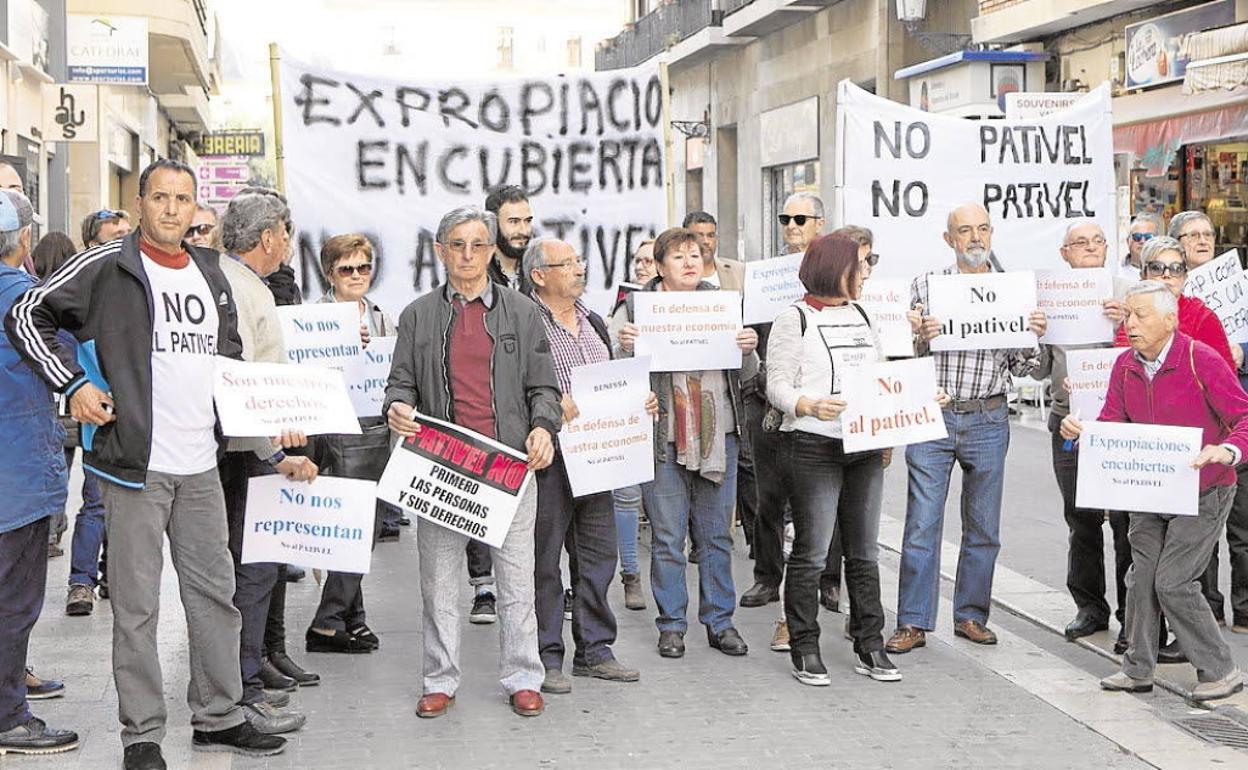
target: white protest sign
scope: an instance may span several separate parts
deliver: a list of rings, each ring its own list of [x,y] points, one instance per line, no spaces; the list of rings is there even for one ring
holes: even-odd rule
[[[650,360],[646,357],[634,357],[577,367],[571,370],[571,396],[580,413],[576,419],[564,425],[559,434],[559,449],[565,465],[573,495],[577,497],[652,481],[654,477],[653,420],[645,411],[644,404],[650,390],[649,374]]]
[[[1114,339],[1115,326],[1104,314],[1103,302],[1113,297],[1114,276],[1108,268],[1086,268],[1036,272],[1037,308],[1045,313],[1048,327],[1039,342],[1055,345],[1067,345],[1110,342]]]
[[[532,479],[524,454],[467,429],[413,412],[412,419],[422,427],[419,433],[398,443],[378,483],[377,497],[419,517],[495,547],[501,547],[517,511],[520,500]]]
[[[1100,348],[1084,350],[1065,350],[1067,373],[1070,389],[1069,398],[1070,412],[1083,420],[1094,420],[1099,416],[1106,399],[1110,376],[1116,361],[1128,348]]]
[[[369,296],[395,316],[416,296],[443,282],[445,272],[432,247],[437,226],[444,213],[463,205],[481,205],[490,187],[519,184],[531,197],[536,235],[567,240],[586,261],[589,289],[608,289],[627,279],[626,264],[639,245],[666,227],[665,177],[659,69],[655,62],[631,69],[538,76],[495,75],[473,80],[386,72],[364,73],[329,70],[282,52],[280,70],[286,185],[294,220],[305,224],[297,234],[298,264],[305,294],[314,299],[322,290],[317,254],[329,236],[363,230],[375,246],[375,280]]]
[[[360,434],[360,429],[341,372],[320,367],[238,361],[223,357],[216,357],[213,393],[219,419],[227,437],[270,437],[279,435],[283,430],[300,430],[309,435],[330,434]]]
[[[842,394],[847,406],[842,415],[842,432],[845,452],[854,452],[900,446],[945,438],[947,431],[942,411],[936,400],[938,390],[934,358],[925,357],[909,360],[868,364],[847,372],[842,378]]]
[[[971,120],[926,112],[874,95],[844,79],[837,88],[836,225],[854,224],[871,228],[875,236],[874,249],[885,257],[875,269],[879,276],[909,278],[948,266],[952,256],[941,242],[949,212],[970,201],[986,206],[993,226],[992,246],[1003,267],[1010,270],[1059,268],[1063,264],[1053,244],[1061,243],[1071,220],[1092,219],[1107,233],[1117,233],[1111,99],[1108,85],[1099,86],[1071,107],[1034,120]],[[1119,243],[1116,237],[1109,242],[1108,264],[1116,264]]]
[[[1036,286],[1034,274],[1028,270],[1019,272],[942,275],[929,275],[929,308],[925,311],[942,322],[942,333],[931,340],[930,349],[936,351],[1035,348],[1037,337],[1029,328],[1029,315],[1036,307]]]
[[[293,364],[308,364],[343,369],[359,356],[361,349],[361,322],[357,302],[334,302],[281,306],[277,308],[288,361]]]
[[[1086,421],[1078,445],[1077,506],[1081,508],[1117,510],[1193,516],[1198,514],[1199,471],[1190,466],[1202,449],[1202,431],[1198,428],[1148,424]]]
[[[393,357],[397,336],[371,337],[368,344],[355,359],[348,363],[343,372],[349,395],[358,418],[381,417],[385,390]]]
[[[635,293],[634,298],[634,321],[639,333],[635,348],[635,356],[651,356],[651,371],[691,371],[742,368],[742,353],[735,339],[742,326],[740,293],[728,291],[699,291],[681,292],[651,291]]]
[[[1229,342],[1233,344],[1248,342],[1248,277],[1241,267],[1236,250],[1231,250],[1213,260],[1190,271],[1184,289],[1184,294],[1201,299],[1218,317],[1222,323]]]
[[[902,279],[878,278],[874,275],[864,283],[859,301],[872,317],[879,335],[885,356],[890,358],[909,357],[914,356],[912,331],[906,314],[909,309],[910,291],[908,282]]]
[[[298,564],[309,567],[340,572],[366,574],[370,569],[377,484],[371,481],[320,476],[313,483],[289,481],[279,474],[250,478],[248,486],[243,539],[242,563],[269,562]]]
[[[747,261],[744,266],[743,323],[748,324],[771,323],[781,310],[802,298],[806,292],[798,277],[798,272],[805,253],[796,253],[763,260]]]

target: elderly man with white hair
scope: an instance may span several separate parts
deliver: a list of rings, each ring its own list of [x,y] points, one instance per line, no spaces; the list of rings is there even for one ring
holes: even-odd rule
[[[541,313],[532,301],[513,289],[491,282],[489,269],[499,231],[495,214],[470,205],[445,214],[436,230],[435,251],[447,270],[447,283],[414,300],[402,313],[384,404],[390,428],[406,439],[420,431],[414,412],[449,421],[527,454],[529,470],[539,471],[552,464],[555,436],[563,422],[559,387]],[[491,548],[499,593],[498,602],[501,683],[516,714],[535,717],[545,709],[539,689],[544,678],[534,606],[534,525],[536,514],[536,485],[529,484],[501,547]],[[453,702],[461,679],[459,587],[466,560],[466,535],[421,517],[416,524],[422,599],[424,692],[417,705],[417,717],[441,717]]]
[[[1203,431],[1202,449],[1190,464],[1201,472],[1197,517],[1131,512],[1129,530],[1134,562],[1127,578],[1129,592],[1126,617],[1129,644],[1119,672],[1100,681],[1106,691],[1151,692],[1157,658],[1159,612],[1165,613],[1200,679],[1189,697],[1194,701],[1219,700],[1243,689],[1242,675],[1219,631],[1212,612],[1201,596],[1198,580],[1225,524],[1235,492],[1235,467],[1248,451],[1248,397],[1215,351],[1179,330],[1178,301],[1168,287],[1156,281],[1145,281],[1132,288],[1125,297],[1126,327],[1132,350],[1118,357],[1098,421],[1142,423],[1196,427]],[[1079,439],[1083,423],[1070,414],[1062,422],[1060,435],[1069,440]]]
[[[1075,455],[1067,450],[1059,432],[1060,421],[1071,411],[1070,394],[1067,385],[1067,351],[1110,347],[1110,342],[1062,346],[1042,345],[1039,365],[1032,376],[1038,379],[1051,377],[1053,402],[1049,420],[1053,468],[1063,500],[1063,513],[1069,532],[1066,585],[1076,605],[1077,615],[1065,628],[1066,638],[1071,641],[1107,629],[1110,610],[1106,597],[1103,527],[1105,511],[1080,509],[1075,506],[1077,468]],[[1100,226],[1088,219],[1074,222],[1067,228],[1060,251],[1063,260],[1073,269],[1102,268],[1106,262],[1107,240]],[[1125,574],[1131,562],[1126,513],[1110,512],[1109,521],[1114,538],[1117,615],[1118,623],[1123,624],[1126,597]],[[1101,302],[1106,316],[1117,325],[1124,319],[1121,304],[1111,296]]]

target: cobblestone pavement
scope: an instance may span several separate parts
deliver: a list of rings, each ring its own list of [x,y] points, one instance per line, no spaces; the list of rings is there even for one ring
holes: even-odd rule
[[[413,713],[420,686],[419,590],[414,532],[406,529],[401,543],[379,545],[365,587],[370,624],[382,638],[382,651],[366,656],[308,655],[302,651],[302,634],[316,603],[317,589],[311,577],[289,588],[288,617],[290,652],[324,677],[322,686],[297,692],[293,705],[309,714],[308,725],[293,737],[286,753],[266,761],[190,752],[189,714],[184,701],[187,672],[186,639],[173,570],[166,564],[160,637],[171,728],[163,746],[172,768],[531,768],[709,768],[765,766],[859,768],[1129,768],[1154,766],[1131,753],[1130,736],[1110,739],[1088,727],[1096,719],[1070,716],[1118,708],[1095,689],[1095,679],[1113,667],[1086,651],[1080,671],[1030,643],[1016,641],[1013,663],[953,638],[946,628],[929,638],[927,649],[896,658],[906,678],[900,683],[877,683],[854,673],[852,650],[840,633],[844,615],[824,612],[823,651],[833,677],[831,688],[804,688],[790,677],[787,656],[766,649],[779,606],[737,610],[737,624],[752,649],[746,658],[730,658],[709,649],[699,628],[690,630],[687,656],[678,662],[657,657],[652,612],[623,611],[620,585],[612,586],[620,623],[617,657],[643,671],[639,685],[575,679],[572,695],[547,696],[547,714],[534,720],[513,716],[496,681],[497,627],[464,626],[464,678],[455,707],[441,720],[418,720]],[[68,696],[36,704],[36,712],[55,725],[78,729],[84,741],[78,752],[53,758],[0,758],[0,768],[104,768],[120,766],[116,698],[109,666],[111,617],[106,600],[90,618],[68,618],[63,614],[68,555],[51,561],[47,604],[32,640],[31,662],[39,673],[67,680]],[[900,466],[889,472],[886,514],[904,517],[904,475]],[[896,560],[883,558],[885,606],[895,607]],[[1132,725],[1172,730],[1151,714],[1151,703],[1135,708]],[[749,586],[750,565],[740,545],[733,561],[739,591]],[[1035,462],[1036,473],[1012,473],[1012,477],[1040,476],[1040,459],[1017,451],[1011,462]],[[1049,501],[1028,497],[1040,517]],[[998,622],[1035,628],[1004,616]],[[1053,550],[1048,559],[1063,560],[1064,550]],[[956,527],[947,528],[946,540],[956,539]],[[946,606],[941,623],[950,623]]]

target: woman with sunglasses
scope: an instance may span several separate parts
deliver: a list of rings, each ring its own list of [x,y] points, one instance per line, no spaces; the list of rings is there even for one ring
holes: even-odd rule
[[[327,239],[321,250],[321,267],[330,286],[319,302],[355,302],[359,312],[361,338],[366,346],[371,338],[397,335],[397,326],[367,294],[373,278],[373,245],[363,234],[344,234]],[[325,582],[316,615],[305,636],[307,652],[366,653],[379,648],[379,638],[366,624],[362,590],[362,574],[330,572]],[[329,465],[322,470],[329,475],[378,481],[389,456],[389,431],[383,416],[360,419],[361,435],[337,435],[330,437]],[[399,522],[392,507],[378,500],[376,512],[378,541],[397,539]]]
[[[1183,290],[1189,270],[1184,247],[1178,240],[1165,236],[1158,236],[1147,241],[1140,256],[1142,266],[1141,280],[1158,280],[1166,285],[1177,298],[1179,306],[1179,330],[1194,339],[1208,344],[1226,361],[1233,371],[1237,368],[1234,362],[1224,327],[1216,315],[1198,298],[1184,295]],[[1115,339],[1115,347],[1129,346],[1125,324],[1120,326]]]

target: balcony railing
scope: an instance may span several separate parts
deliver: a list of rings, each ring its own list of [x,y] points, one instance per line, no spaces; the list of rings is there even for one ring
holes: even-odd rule
[[[624,68],[638,65],[679,42],[710,26],[720,26],[721,12],[713,9],[711,0],[677,0],[664,4],[625,29],[617,36],[606,41],[595,51],[595,67],[598,71]]]

